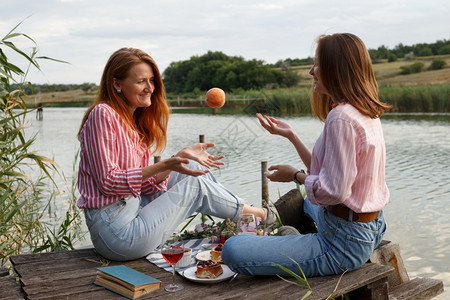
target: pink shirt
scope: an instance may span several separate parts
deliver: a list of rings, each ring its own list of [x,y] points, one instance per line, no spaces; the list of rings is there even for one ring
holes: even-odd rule
[[[152,194],[166,189],[167,179],[156,185],[154,176],[142,182],[142,167],[151,165],[151,150],[144,147],[139,141],[139,134],[127,126],[116,111],[107,104],[98,104],[90,113],[80,135],[80,159],[78,179],[78,188],[81,195],[77,204],[79,208],[100,208],[128,196],[136,197],[141,194]]]
[[[307,197],[312,203],[323,206],[339,204],[343,204],[356,212],[372,212],[381,210],[389,201],[389,192],[385,180],[385,167],[386,155],[385,144],[380,120],[371,118],[362,114],[350,104],[339,105],[330,111],[326,119],[324,129],[315,144],[312,153],[310,173],[305,182]]]

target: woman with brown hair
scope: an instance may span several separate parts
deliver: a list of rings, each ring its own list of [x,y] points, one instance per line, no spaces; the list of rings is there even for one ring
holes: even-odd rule
[[[307,196],[303,204],[304,212],[313,219],[317,227],[317,233],[267,237],[234,236],[225,243],[222,254],[222,259],[233,271],[253,275],[265,275],[284,274],[279,264],[299,274],[298,264],[307,277],[322,275],[336,274],[355,269],[365,263],[381,240],[386,228],[382,210],[389,200],[389,192],[385,180],[385,163],[386,157],[385,144],[381,124],[379,119],[390,106],[381,102],[378,96],[378,88],[373,71],[370,56],[363,42],[354,34],[345,33],[319,36],[314,64],[310,71],[313,81],[311,102],[313,113],[326,124],[311,153],[288,123],[269,116],[256,115],[262,126],[270,133],[287,138],[294,146],[307,171],[299,170],[291,165],[276,165],[269,167],[269,171],[266,175],[271,181],[286,182],[294,181],[298,184],[304,184]]]
[[[274,216],[265,208],[250,207],[219,183],[209,171],[210,167],[218,168],[224,163],[219,160],[224,156],[212,156],[204,149],[215,146],[211,143],[201,143],[185,147],[170,158],[151,164],[152,153],[161,153],[166,145],[166,132],[169,115],[169,108],[166,102],[164,86],[159,70],[154,60],[147,54],[139,49],[129,48],[122,48],[111,55],[104,69],[97,98],[84,116],[78,136],[80,141],[80,161],[78,179],[78,188],[81,195],[78,201],[78,207],[84,209],[86,221],[94,247],[103,256],[109,259],[119,261],[136,259],[145,256],[159,245],[164,231],[175,230],[180,223],[195,212],[199,212],[218,217],[238,220],[243,213],[251,213],[268,223],[274,222]]]

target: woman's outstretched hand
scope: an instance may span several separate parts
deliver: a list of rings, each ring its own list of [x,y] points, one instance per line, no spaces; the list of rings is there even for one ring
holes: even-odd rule
[[[200,164],[208,168],[213,167],[218,168],[225,163],[219,160],[225,157],[223,156],[214,156],[210,154],[206,151],[206,148],[214,147],[214,143],[198,143],[193,145],[188,146],[179,151],[176,155],[178,157],[185,158],[197,161]]]
[[[165,168],[168,170],[175,171],[179,173],[189,175],[194,177],[203,175],[209,172],[209,170],[193,169],[188,168],[185,164],[189,164],[189,160],[186,158],[179,157],[175,156],[172,157],[167,159],[163,161],[161,161],[165,163]],[[163,176],[163,178],[167,177],[169,173],[168,173]]]
[[[265,128],[269,133],[282,136],[288,138],[293,134],[294,134],[294,132],[291,126],[287,123],[279,120],[270,116],[262,115],[258,112],[256,115],[259,121],[263,128]]]
[[[293,181],[295,173],[297,172],[297,169],[289,165],[273,165],[275,166],[270,166],[268,169],[269,172],[265,172],[265,175],[269,180],[277,182],[288,182]]]

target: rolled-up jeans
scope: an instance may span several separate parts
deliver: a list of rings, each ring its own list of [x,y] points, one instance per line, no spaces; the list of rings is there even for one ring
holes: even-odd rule
[[[304,202],[304,210],[316,223],[318,232],[310,234],[282,236],[262,236],[240,235],[234,236],[227,240],[223,247],[222,256],[224,263],[234,271],[249,275],[289,275],[279,267],[283,266],[301,276],[300,268],[307,277],[322,276],[326,275],[339,274],[347,270],[351,271],[366,263],[373,251],[379,244],[387,227],[381,210],[377,219],[367,223],[350,221],[337,217],[323,207],[314,205],[306,198]]]
[[[164,232],[168,230],[176,230],[177,226],[194,213],[198,212],[222,218],[229,218],[237,221],[242,214],[243,206],[243,201],[218,182],[210,172],[202,176],[195,177],[178,173],[172,171],[167,186],[167,191],[163,191],[151,196],[143,195],[139,197],[128,197],[99,209],[85,209],[85,216],[93,244],[97,252],[104,257],[111,260],[122,261],[137,259],[145,256],[161,244]],[[188,168],[204,168],[195,162],[190,161]]]

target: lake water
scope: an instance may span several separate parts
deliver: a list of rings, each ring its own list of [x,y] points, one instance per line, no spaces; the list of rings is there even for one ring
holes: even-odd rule
[[[410,278],[421,277],[429,277],[443,280],[446,291],[439,299],[450,298],[450,195],[450,172],[449,168],[450,154],[450,115],[386,115],[382,119],[387,151],[386,177],[391,194],[390,202],[385,210],[388,229],[385,239],[398,243]],[[224,154],[226,166],[213,172],[222,183],[250,204],[261,205],[261,162],[266,160],[270,164],[290,164],[303,167],[292,145],[286,140],[277,136],[272,136],[263,130],[254,116],[234,116],[183,114],[173,114],[170,119],[168,133],[168,146],[161,158],[167,158],[184,146],[198,142],[200,135],[204,135],[206,141],[215,143],[216,147],[209,151],[214,154]],[[79,145],[76,136],[85,109],[75,108],[45,108],[42,121],[35,120],[33,112],[29,114],[30,126],[27,131],[37,133],[37,140],[34,146],[59,164],[69,183],[73,175],[73,164]],[[295,128],[305,144],[312,148],[324,125],[316,119],[308,116],[283,118]],[[275,201],[283,194],[295,187],[292,183],[269,183],[270,200]],[[61,211],[67,206],[62,199],[58,204]],[[90,245],[89,237],[80,247]]]

